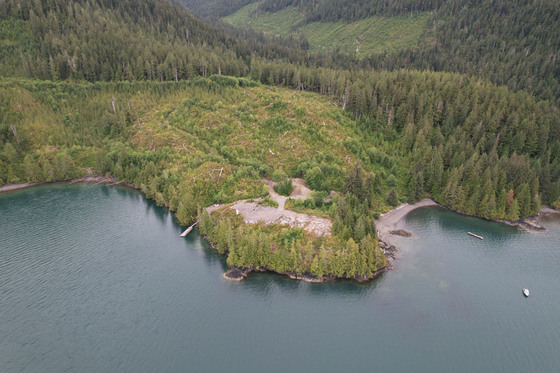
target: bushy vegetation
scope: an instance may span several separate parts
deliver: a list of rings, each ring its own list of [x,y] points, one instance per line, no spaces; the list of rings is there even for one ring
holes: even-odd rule
[[[291,179],[287,179],[275,185],[274,190],[279,194],[285,196],[290,196],[294,188],[293,189],[292,181]]]
[[[311,197],[304,200],[300,199],[289,199],[286,201],[285,208],[300,213],[331,218],[334,216],[334,208],[339,197],[337,196],[333,199],[329,197],[327,192],[321,191],[315,191]]]
[[[258,202],[259,205],[271,207],[276,208],[278,208],[278,202],[268,196]]]

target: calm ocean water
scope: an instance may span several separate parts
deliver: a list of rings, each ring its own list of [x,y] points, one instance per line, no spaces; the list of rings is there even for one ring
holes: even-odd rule
[[[439,208],[422,208],[411,213],[399,224],[414,234],[413,238],[398,238],[401,249],[394,270],[365,285],[343,280],[333,284],[307,284],[271,274],[253,274],[241,284],[224,281],[221,276],[226,268],[225,259],[213,251],[195,231],[185,239],[178,237],[182,229],[169,213],[130,189],[100,185],[50,185],[0,195],[0,372],[207,372],[314,371],[469,372],[559,372],[560,368],[560,222],[553,219],[545,220],[546,233],[527,233],[511,227],[461,216]],[[466,235],[468,230],[486,237],[481,241]],[[532,290],[529,299],[521,295],[523,286]]]

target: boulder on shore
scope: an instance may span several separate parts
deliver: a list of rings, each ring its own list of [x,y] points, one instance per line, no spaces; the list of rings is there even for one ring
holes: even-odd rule
[[[411,237],[412,235],[411,233],[407,231],[402,229],[397,229],[399,230],[392,230],[391,229],[390,234],[395,235],[406,237]]]
[[[225,273],[224,273],[223,277],[228,280],[235,281],[239,282],[246,278],[250,270],[238,268],[238,267],[233,266]]]

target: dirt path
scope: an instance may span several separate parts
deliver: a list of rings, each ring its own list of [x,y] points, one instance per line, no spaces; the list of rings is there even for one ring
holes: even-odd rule
[[[274,187],[277,183],[274,182],[270,180],[264,179],[261,180],[267,185],[270,198],[278,202],[278,210],[283,211],[285,210],[285,203],[288,198],[288,197],[283,196],[279,195],[275,190],[274,192]]]
[[[246,200],[241,200],[234,203],[230,208],[243,215],[245,223],[250,224],[254,224],[260,221],[267,225],[275,223],[282,224],[287,224],[293,227],[297,226],[302,228],[319,236],[327,236],[331,234],[332,222],[328,219],[310,215],[298,213],[285,209],[285,204],[288,198],[299,198],[303,199],[308,198],[311,194],[311,190],[306,187],[302,179],[293,179],[294,190],[289,197],[281,196],[273,190],[276,183],[269,180],[261,180],[267,184],[270,197],[278,203],[278,208],[259,205],[257,200],[250,202]],[[207,208],[207,212],[213,212],[224,205],[215,205]]]
[[[299,178],[292,179],[292,184],[294,188],[292,192],[289,197],[279,195],[279,194],[274,191],[274,187],[278,183],[265,179],[261,180],[267,185],[270,197],[278,203],[278,209],[281,211],[285,211],[285,204],[288,198],[297,199],[305,199],[311,196],[312,191],[306,187],[303,179]]]
[[[376,225],[378,232],[379,238],[383,241],[390,244],[394,244],[392,240],[393,235],[391,235],[390,231],[395,230],[398,222],[402,219],[409,213],[414,210],[421,207],[431,206],[435,206],[438,204],[430,199],[424,199],[416,203],[412,204],[405,203],[386,213],[382,214],[380,218],[376,220]]]

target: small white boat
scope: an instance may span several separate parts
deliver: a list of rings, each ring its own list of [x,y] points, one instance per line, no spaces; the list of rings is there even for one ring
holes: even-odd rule
[[[527,297],[529,297],[530,294],[529,289],[525,288],[522,290],[524,296]]]

